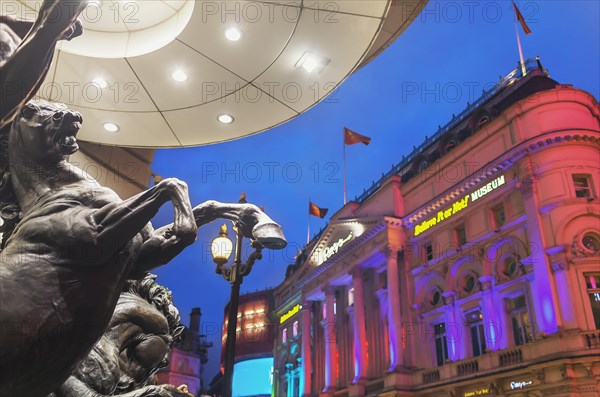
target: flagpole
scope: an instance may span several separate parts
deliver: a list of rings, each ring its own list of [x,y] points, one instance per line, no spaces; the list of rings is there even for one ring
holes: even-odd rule
[[[521,68],[522,76],[525,77],[527,72],[526,73],[526,68],[525,66],[523,53],[518,28],[517,22],[518,22],[516,18],[515,19],[515,29],[518,47],[520,59]]]
[[[308,245],[310,241],[310,196],[309,198],[309,207],[307,223],[307,242],[306,244]]]
[[[344,178],[343,185],[343,204],[346,205],[347,201],[347,194],[346,167],[346,152],[345,147],[346,149],[345,138],[345,131],[343,131],[343,137],[342,141],[343,147],[343,180]]]

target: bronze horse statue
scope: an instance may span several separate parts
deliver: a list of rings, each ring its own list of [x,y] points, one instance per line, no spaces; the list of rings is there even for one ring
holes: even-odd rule
[[[109,323],[123,286],[127,279],[142,276],[149,270],[168,262],[196,239],[197,226],[221,217],[233,220],[244,235],[253,238],[265,248],[283,248],[286,244],[281,228],[257,207],[250,204],[223,204],[211,201],[192,209],[185,183],[175,179],[165,179],[149,189],[129,199],[122,200],[111,189],[103,187],[64,159],[78,149],[76,137],[82,122],[82,116],[62,105],[40,101],[27,103],[20,111],[11,125],[7,145],[5,136],[0,136],[0,214],[10,213],[0,257],[0,397],[43,397],[57,389],[87,355]],[[149,222],[163,204],[171,200],[174,210],[174,223],[155,230]]]

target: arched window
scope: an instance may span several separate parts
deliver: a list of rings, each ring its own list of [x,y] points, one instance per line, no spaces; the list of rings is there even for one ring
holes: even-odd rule
[[[428,167],[428,163],[427,160],[422,160],[424,161],[421,161],[418,167],[418,172],[422,172]]]
[[[454,149],[456,145],[456,141],[455,139],[451,139],[445,144],[444,151],[447,153]]]

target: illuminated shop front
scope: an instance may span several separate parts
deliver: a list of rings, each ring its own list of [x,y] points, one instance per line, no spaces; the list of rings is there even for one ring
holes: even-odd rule
[[[295,264],[289,267],[285,281],[275,289],[275,332],[273,392],[274,396],[499,396],[596,396],[600,390],[600,213],[598,202],[600,183],[600,111],[597,100],[586,92],[552,81],[538,62],[531,62],[525,78],[516,70],[435,134],[361,195],[334,214],[327,227],[307,245]]]
[[[271,289],[267,289],[240,295],[237,319],[235,360],[232,384],[232,392],[234,397],[251,397],[270,396],[273,385],[273,324],[270,318],[270,313],[273,308],[273,298]],[[221,368],[222,370],[225,354],[224,350],[227,332],[229,303],[224,308],[224,322],[222,332]],[[210,395],[221,396],[221,382],[213,380],[209,393]]]

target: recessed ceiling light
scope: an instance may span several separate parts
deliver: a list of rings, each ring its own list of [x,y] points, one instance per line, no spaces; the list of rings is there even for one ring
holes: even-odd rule
[[[220,114],[217,118],[218,121],[224,124],[229,124],[233,122],[234,120],[233,116],[232,116],[228,114]]]
[[[225,35],[228,40],[233,41],[237,41],[241,39],[242,35],[242,33],[236,28],[230,28],[225,31]]]
[[[99,86],[101,88],[105,88],[108,86],[108,82],[104,79],[100,77],[97,78],[92,81],[92,82]]]
[[[330,62],[330,60],[326,58],[317,56],[307,51],[308,52],[304,52],[302,56],[295,65],[296,68],[303,68],[309,73],[315,72],[320,73]]]
[[[118,132],[119,130],[119,126],[116,124],[111,122],[107,122],[103,124],[104,129],[109,132]]]
[[[183,81],[187,80],[188,77],[186,73],[181,70],[180,70],[173,72],[172,77],[173,79],[179,82],[183,82]]]

